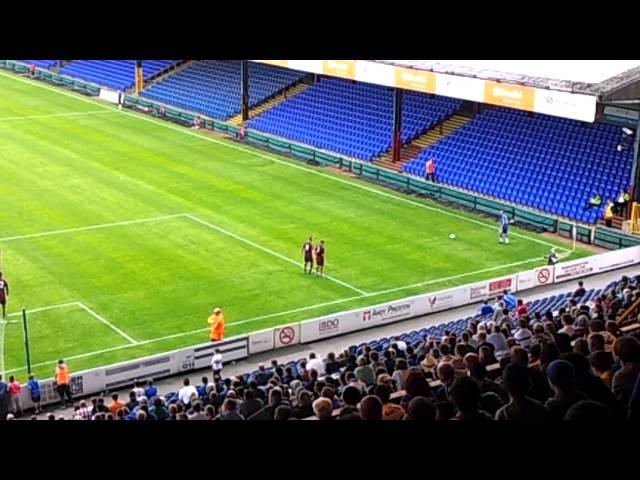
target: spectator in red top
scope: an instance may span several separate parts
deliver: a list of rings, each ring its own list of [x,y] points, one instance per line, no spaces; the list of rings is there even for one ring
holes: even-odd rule
[[[31,64],[30,67],[30,74],[31,78],[34,78],[36,73],[36,66],[35,64]]]
[[[10,376],[9,379],[8,389],[10,402],[10,411],[17,416],[22,415],[22,409],[20,397],[21,387],[20,383],[16,380],[14,376]]]
[[[524,303],[522,299],[518,299],[517,302],[517,307],[516,311],[518,319],[521,315],[526,315],[528,312],[528,308]]]
[[[435,159],[431,158],[427,161],[426,166],[426,180],[429,181],[436,182],[435,178],[436,166]]]

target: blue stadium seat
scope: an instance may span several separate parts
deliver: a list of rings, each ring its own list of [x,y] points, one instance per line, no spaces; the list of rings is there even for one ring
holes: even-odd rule
[[[76,60],[60,69],[60,73],[95,83],[107,87],[119,90],[125,90],[134,86],[135,80],[135,72],[136,60]],[[142,60],[143,73],[145,80],[150,78],[165,70],[175,64],[176,60]]]
[[[239,113],[241,109],[241,61],[202,61],[197,62],[142,91],[142,96],[206,115],[221,120],[225,120]],[[306,74],[302,72],[284,69],[257,63],[249,62],[249,105],[253,106],[272,96],[286,87],[302,79]]]
[[[622,188],[626,188],[631,174],[633,155],[632,148],[619,152],[616,148],[620,140],[620,128],[606,124],[585,124],[577,121],[501,108],[487,109],[455,132],[425,150],[402,167],[407,174],[424,176],[426,160],[436,158],[439,178],[443,183],[472,190],[589,224],[596,223],[602,216],[602,209],[583,210],[588,200],[597,190],[602,193],[604,200],[613,199]]]

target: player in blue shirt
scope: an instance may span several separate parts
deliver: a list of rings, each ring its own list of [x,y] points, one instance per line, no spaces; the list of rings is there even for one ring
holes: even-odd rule
[[[500,213],[500,220],[499,239],[500,243],[504,243],[509,244],[509,225],[510,223],[509,218],[505,212],[501,210]]]

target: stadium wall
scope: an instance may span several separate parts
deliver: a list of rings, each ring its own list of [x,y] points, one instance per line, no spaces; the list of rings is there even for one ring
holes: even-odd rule
[[[214,348],[220,348],[226,363],[244,359],[254,354],[322,340],[354,332],[477,303],[501,293],[505,289],[520,292],[543,286],[573,281],[580,278],[626,267],[640,263],[640,245],[558,264],[554,266],[547,266],[435,292],[419,295],[267,329],[230,338],[220,342],[209,342],[190,347],[112,365],[74,373],[71,382],[72,393],[76,398],[103,393],[131,386],[135,380],[157,379],[185,373],[209,367]],[[53,380],[42,381],[42,406],[59,402]],[[23,389],[22,398],[24,408],[31,408],[32,404],[27,389]]]

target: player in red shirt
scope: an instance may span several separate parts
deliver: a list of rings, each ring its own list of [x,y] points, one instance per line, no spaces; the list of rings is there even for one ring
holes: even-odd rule
[[[324,272],[325,254],[324,240],[321,240],[319,245],[317,246],[315,250],[316,272],[318,276],[323,277]]]
[[[0,305],[2,305],[2,314],[3,318],[6,318],[6,306],[7,298],[9,295],[9,285],[6,279],[3,276],[1,271],[0,274]]]
[[[305,274],[307,273],[311,274],[313,271],[313,253],[314,249],[312,241],[312,237],[310,236],[308,241],[305,242],[302,247],[302,250],[304,258],[304,270]],[[307,266],[309,266],[308,272],[307,270]]]

